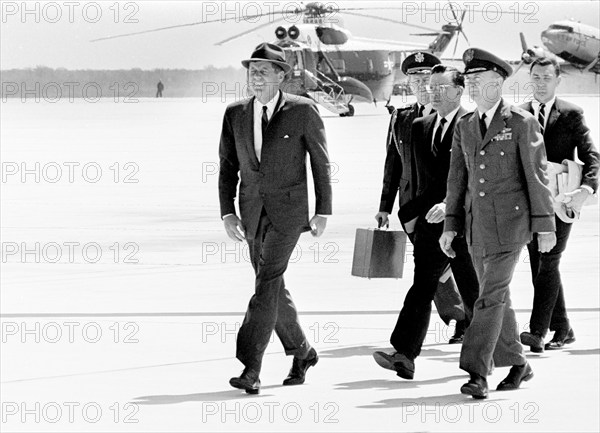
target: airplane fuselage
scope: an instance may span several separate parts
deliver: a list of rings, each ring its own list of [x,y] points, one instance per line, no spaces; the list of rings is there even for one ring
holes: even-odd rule
[[[541,37],[543,44],[549,51],[565,60],[578,66],[585,67],[593,61],[598,58],[600,47],[600,30],[591,26],[571,21],[560,21],[549,26],[549,28],[542,32]]]

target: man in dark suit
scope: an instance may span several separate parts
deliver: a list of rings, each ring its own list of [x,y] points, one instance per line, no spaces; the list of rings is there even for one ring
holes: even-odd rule
[[[548,161],[560,164],[564,159],[575,160],[575,150],[578,158],[583,162],[581,187],[567,194],[572,198],[566,205],[579,213],[584,201],[598,189],[599,154],[592,141],[589,130],[585,123],[582,108],[556,97],[556,88],[560,82],[560,67],[554,59],[538,58],[531,64],[530,77],[535,87],[534,96],[535,100],[520,106],[534,115],[538,120],[542,129]],[[528,246],[534,291],[533,307],[530,320],[530,332],[521,332],[521,342],[530,347],[532,352],[542,352],[546,349],[557,349],[575,341],[575,335],[570,325],[566,309],[562,282],[559,269],[561,256],[566,248],[572,224],[561,220],[557,213],[556,220],[556,229],[557,243],[551,251],[542,254],[538,250],[537,236]],[[544,346],[544,337],[549,329],[555,332],[551,341]]]
[[[294,356],[291,370],[283,385],[304,384],[307,369],[317,363],[319,357],[307,340],[298,320],[298,315],[290,294],[284,284],[283,274],[301,233],[310,230],[314,236],[321,236],[326,226],[326,217],[332,212],[332,198],[329,174],[330,169],[323,122],[314,103],[308,99],[283,93],[278,88],[291,68],[286,62],[283,50],[276,45],[265,43],[257,46],[250,59],[241,62],[248,70],[248,83],[255,97],[230,104],[225,112],[219,150],[220,161],[219,188],[221,214],[228,236],[235,241],[247,240],[255,274],[255,290],[238,334],[236,356],[245,366],[242,376],[231,378],[230,385],[256,395],[261,387],[259,377],[264,353],[274,329],[288,355]],[[310,158],[316,198],[315,215],[309,220],[306,155]],[[241,219],[237,216],[234,202],[239,184],[239,208]]]
[[[432,68],[430,81],[431,101],[436,113],[416,119],[412,125],[411,139],[417,179],[415,197],[401,208],[401,215],[408,220],[416,219],[413,235],[415,268],[413,285],[408,292],[390,341],[396,351],[393,355],[378,351],[374,353],[375,360],[382,367],[396,371],[398,376],[407,379],[413,379],[415,367],[414,360],[419,355],[426,336],[431,314],[431,304],[438,286],[439,279],[448,265],[452,268],[469,320],[478,292],[478,281],[464,237],[454,238],[453,247],[457,253],[455,258],[450,259],[440,249],[439,238],[442,233],[445,210],[446,183],[448,175],[453,128],[456,122],[466,111],[460,106],[465,81],[458,70],[439,64]]]
[[[409,85],[417,100],[415,104],[410,104],[395,110],[392,114],[388,132],[383,184],[379,208],[375,218],[381,226],[389,226],[389,215],[393,209],[396,196],[398,196],[399,211],[398,215],[403,228],[412,243],[414,239],[414,227],[416,220],[403,215],[404,206],[415,197],[417,185],[416,170],[411,143],[411,134],[412,124],[415,119],[431,114],[434,110],[429,102],[429,96],[426,90],[430,76],[431,68],[441,62],[438,58],[427,52],[418,52],[406,57],[401,66],[403,73],[407,75]],[[438,313],[447,326],[452,319],[456,321],[455,335],[450,339],[450,343],[461,343],[467,323],[463,304],[453,279],[448,270],[443,276],[435,295],[434,300]]]
[[[533,372],[525,357],[520,343],[515,314],[511,304],[509,285],[521,250],[532,238],[533,233],[537,233],[541,253],[550,251],[556,242],[554,215],[546,170],[547,166],[543,140],[536,119],[524,110],[507,104],[501,97],[502,86],[505,80],[512,72],[511,66],[493,54],[477,48],[469,48],[464,54],[466,84],[477,108],[474,112],[461,118],[454,129],[444,231],[440,239],[440,246],[450,257],[454,256],[452,243],[457,234],[465,233],[480,285],[480,293],[474,307],[473,319],[466,331],[460,358],[460,368],[470,373],[470,380],[461,387],[461,392],[476,398],[486,398],[488,394],[487,377],[494,367],[511,366],[510,374],[498,385],[497,390],[512,390],[533,377]]]

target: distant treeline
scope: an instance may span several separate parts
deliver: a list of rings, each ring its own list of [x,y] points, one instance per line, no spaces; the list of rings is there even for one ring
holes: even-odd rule
[[[162,69],[144,70],[137,68],[126,70],[70,70],[62,68],[55,69],[42,66],[34,68],[2,70],[0,74],[2,100],[9,98],[43,99],[50,100],[70,98],[80,98],[95,99],[99,97],[120,98],[138,98],[155,97],[157,93],[157,85],[160,80],[164,84],[163,97],[194,97],[219,96],[229,93],[245,91],[245,69],[231,67],[223,68],[209,67],[199,70],[173,69]]]
[[[71,70],[39,66],[35,68],[0,70],[0,96],[2,100],[9,98],[19,98],[25,100],[37,99],[53,102],[66,99],[83,98],[94,100],[101,98],[118,98],[122,100],[155,97],[157,93],[157,85],[160,80],[164,84],[163,97],[243,97],[247,95],[245,69],[231,67],[223,68],[209,67],[199,70],[173,69],[162,69],[144,70],[137,68],[126,70]],[[565,74],[558,90],[561,94],[569,93],[597,95],[600,93],[600,79],[594,74],[576,71]],[[532,95],[533,89],[529,79],[527,68],[522,68],[519,73],[510,78],[504,85],[503,93],[513,95],[518,99]]]

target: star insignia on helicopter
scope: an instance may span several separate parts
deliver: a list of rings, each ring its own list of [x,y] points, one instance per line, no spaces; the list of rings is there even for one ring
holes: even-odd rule
[[[417,53],[415,56],[415,61],[419,63],[422,63],[425,59],[423,53]]]
[[[388,56],[388,58],[387,60],[383,62],[384,66],[385,67],[390,71],[392,71],[394,64],[394,63]]]

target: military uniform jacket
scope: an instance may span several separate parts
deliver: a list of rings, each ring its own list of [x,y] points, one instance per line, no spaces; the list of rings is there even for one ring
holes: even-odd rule
[[[585,123],[582,109],[576,105],[560,99],[556,98],[548,117],[544,134],[544,140],[548,161],[561,164],[564,159],[575,160],[575,149],[579,159],[583,162],[582,179],[582,184],[587,185],[595,192],[598,187],[599,153],[592,140],[589,129]],[[521,105],[521,107],[533,114],[534,112],[531,102]]]
[[[415,197],[416,189],[416,179],[411,142],[411,130],[413,121],[418,115],[418,104],[414,103],[398,109],[393,112],[388,130],[386,157],[384,169],[384,176],[379,211],[388,213],[392,212],[396,195],[399,194],[399,203],[400,209]]]
[[[465,234],[467,242],[478,256],[520,249],[531,240],[534,232],[555,232],[554,214],[546,171],[547,163],[543,140],[538,122],[531,114],[520,108],[509,105],[502,100],[495,113],[485,136],[481,137],[478,111],[462,116],[455,126],[449,175],[447,185],[447,204],[444,230]]]
[[[287,234],[308,230],[308,199],[306,158],[310,158],[316,198],[315,214],[331,215],[332,209],[332,193],[330,181],[330,170],[324,126],[315,103],[306,98],[282,93],[282,101],[278,109],[273,115],[263,136],[260,163],[255,152],[253,134],[253,123],[254,97],[228,105],[224,116],[219,149],[220,164],[219,181],[219,192],[221,215],[236,214],[234,202],[239,181],[239,206],[241,219],[248,238],[254,238],[263,208],[276,229]]]

